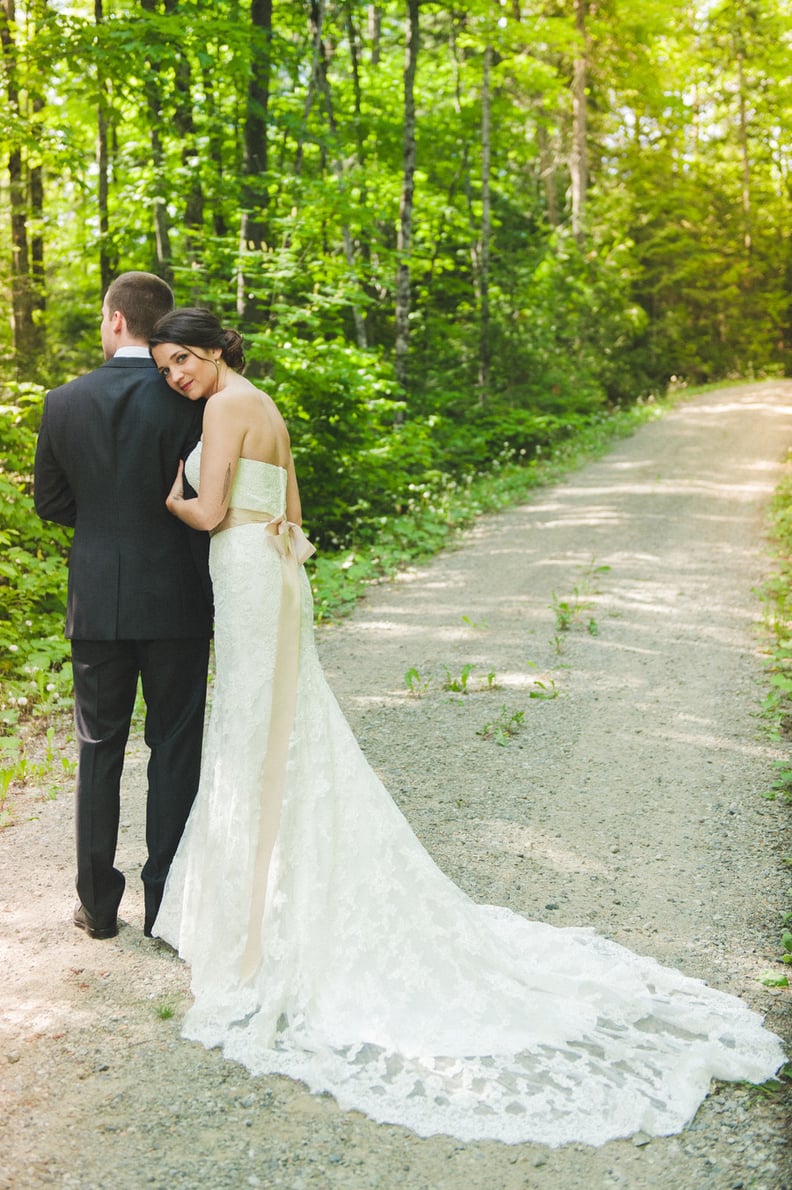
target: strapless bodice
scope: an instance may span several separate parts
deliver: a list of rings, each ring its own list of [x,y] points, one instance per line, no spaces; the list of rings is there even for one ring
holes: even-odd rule
[[[239,460],[228,507],[249,509],[277,516],[284,515],[286,508],[287,471],[280,466],[243,457]],[[195,490],[199,490],[201,447],[200,441],[186,460],[185,471],[188,481]]]

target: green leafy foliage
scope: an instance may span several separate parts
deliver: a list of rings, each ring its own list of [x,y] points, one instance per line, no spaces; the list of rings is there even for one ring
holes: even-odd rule
[[[792,476],[787,475],[776,489],[770,506],[770,528],[775,548],[775,560],[773,570],[761,589],[768,649],[769,689],[764,700],[764,712],[770,728],[777,737],[788,738],[792,727]],[[788,792],[792,775],[789,764],[783,761],[779,766],[779,775],[773,791]]]
[[[763,710],[770,733],[777,739],[788,743],[792,729],[792,475],[787,474],[775,490],[770,509],[770,528],[775,547],[775,562],[773,571],[760,590],[765,609],[765,630],[768,643],[768,665],[770,689],[764,700]],[[787,803],[792,802],[792,764],[788,758],[776,763],[777,778],[763,796],[770,801],[780,797]],[[792,965],[792,932],[784,927],[780,940],[781,952],[779,959],[782,964]],[[769,971],[760,976],[761,982],[771,987],[789,987],[789,980],[785,974]],[[783,914],[783,924],[786,928],[792,920],[792,909]],[[788,867],[792,867],[792,858],[788,857],[782,861]],[[787,890],[787,898],[792,897],[792,890]]]
[[[465,434],[471,417],[489,420],[495,442],[530,451],[545,431],[530,419],[588,418],[598,408],[662,390],[672,374],[693,381],[786,367],[789,353],[789,196],[783,147],[792,115],[792,92],[787,65],[791,16],[781,0],[737,8],[656,0],[637,6],[609,0],[587,12],[587,191],[584,235],[570,231],[571,72],[580,47],[572,10],[501,6],[496,23],[486,6],[422,6],[414,217],[410,255],[410,392],[385,394],[406,406],[406,419],[440,416],[463,457],[484,433]],[[377,5],[376,23],[363,5],[322,5],[321,54],[304,5],[278,6],[269,32],[253,24],[253,12],[228,3],[131,6],[122,0],[99,20],[93,4],[31,11],[11,29],[3,144],[19,152],[26,184],[36,169],[43,193],[17,211],[44,260],[21,279],[39,297],[33,321],[41,350],[24,361],[49,383],[66,378],[90,362],[101,291],[100,249],[111,268],[149,267],[173,278],[179,301],[207,303],[250,333],[261,375],[274,363],[295,376],[280,347],[301,340],[315,347],[318,381],[293,398],[309,410],[322,376],[338,396],[333,356],[340,341],[373,354],[386,373],[393,362],[398,213],[402,194],[404,9],[393,0]],[[490,107],[487,243],[483,231],[482,65],[486,45],[494,49]],[[107,188],[102,195],[94,153],[99,110],[108,132]],[[265,112],[243,100],[264,57],[270,66]],[[246,121],[262,120],[257,173],[245,164]],[[243,212],[262,221],[262,246],[240,245]],[[15,367],[12,321],[0,320],[2,355]],[[0,225],[0,250],[11,260],[10,226]],[[0,299],[11,313],[15,276]]]
[[[521,710],[512,710],[504,704],[498,717],[493,721],[487,723],[476,733],[486,740],[491,740],[500,746],[505,746],[518,732],[524,725],[525,712]]]
[[[571,595],[561,598],[554,591],[552,595],[552,606],[557,632],[568,632],[574,624],[580,621],[584,615],[593,605],[590,597],[597,592],[596,580],[599,575],[606,574],[611,568],[606,565],[597,566],[592,558],[590,563],[582,568],[582,576],[579,582],[573,587]],[[586,627],[589,634],[595,636],[599,633],[597,621],[590,617],[587,621]]]
[[[34,385],[8,385],[2,395],[2,449],[0,465],[0,633],[0,719],[11,725],[28,709],[55,709],[69,694],[71,679],[68,646],[63,637],[67,574],[66,563],[70,534],[56,525],[43,528],[35,513],[32,495],[32,470],[36,433],[43,393]]]

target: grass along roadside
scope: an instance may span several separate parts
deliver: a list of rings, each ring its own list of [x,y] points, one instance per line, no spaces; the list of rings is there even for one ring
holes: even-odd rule
[[[61,793],[72,788],[77,765],[74,735],[69,718],[63,711],[49,716],[47,721],[33,719],[17,724],[13,732],[0,739],[0,830],[36,816],[35,804],[57,797]],[[19,807],[24,800],[24,810]]]
[[[792,470],[789,470],[775,490],[768,514],[769,534],[773,549],[774,567],[759,592],[764,608],[764,628],[769,676],[768,689],[762,704],[762,714],[769,736],[778,742],[788,743],[792,737]],[[787,908],[782,915],[779,960],[781,966],[765,973],[761,981],[769,986],[789,987],[789,977],[783,972],[792,962],[792,887],[786,891]],[[777,763],[776,780],[764,796],[771,800],[781,800],[792,805],[792,756]],[[792,857],[783,860],[787,869],[792,871]],[[786,462],[792,462],[791,452]]]
[[[768,653],[769,690],[763,702],[763,712],[769,731],[774,738],[779,740],[792,738],[792,469],[775,489],[769,508],[769,534],[773,549],[774,567],[759,592],[764,608],[764,626]],[[792,761],[779,763],[778,778],[769,796],[780,795],[792,801]],[[792,463],[792,451],[787,461]]]

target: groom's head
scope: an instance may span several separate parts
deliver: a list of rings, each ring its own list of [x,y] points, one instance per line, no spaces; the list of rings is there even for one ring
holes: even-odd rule
[[[138,345],[148,346],[148,341],[156,322],[174,307],[173,292],[168,284],[156,275],[147,272],[133,271],[122,274],[111,283],[105,295],[102,308],[101,338],[105,358],[111,358],[119,346]]]

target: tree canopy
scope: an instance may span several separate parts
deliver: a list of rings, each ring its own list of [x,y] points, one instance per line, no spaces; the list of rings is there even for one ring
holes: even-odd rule
[[[208,303],[246,331],[258,371],[302,400],[299,371],[314,371],[317,389],[339,355],[352,345],[404,408],[397,421],[469,400],[519,410],[554,407],[553,394],[566,389],[565,405],[629,399],[678,375],[696,381],[786,364],[789,347],[789,127],[792,116],[792,14],[783,0],[573,0],[473,0],[453,6],[425,0],[373,3],[356,0],[217,0],[97,0],[66,5],[55,0],[1,0],[0,19],[3,70],[6,221],[0,230],[2,354],[6,373],[49,383],[82,368],[95,350],[97,304],[104,285],[121,268],[151,268],[173,282],[180,302]]]

